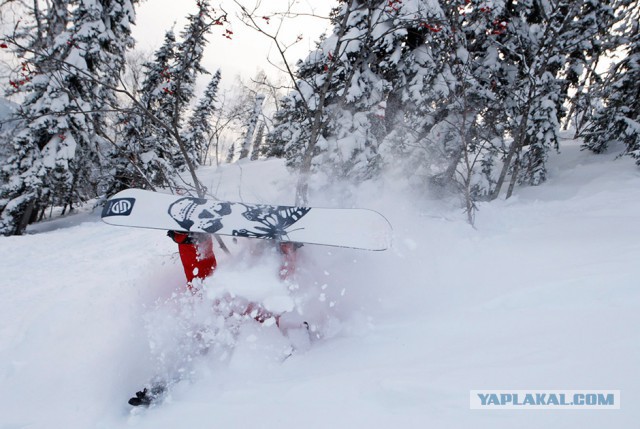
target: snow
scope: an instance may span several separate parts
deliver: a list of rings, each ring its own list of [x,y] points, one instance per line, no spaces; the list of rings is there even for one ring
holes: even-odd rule
[[[5,121],[14,113],[18,106],[14,103],[10,101],[3,98],[0,98],[0,123]]]
[[[0,427],[5,428],[232,428],[425,427],[446,428],[635,427],[638,421],[640,341],[639,291],[640,175],[632,159],[580,152],[578,142],[563,142],[562,153],[550,155],[548,183],[534,188],[521,188],[512,199],[481,204],[473,229],[456,205],[409,192],[400,178],[349,187],[350,204],[382,211],[395,227],[394,248],[382,253],[309,246],[302,247],[296,280],[284,283],[277,280],[278,256],[261,242],[227,240],[232,256],[217,252],[220,270],[205,282],[203,299],[180,293],[184,278],[174,244],[160,231],[111,227],[100,222],[98,212],[89,211],[32,226],[28,236],[0,238]],[[620,389],[621,410],[539,411],[489,411],[468,409],[471,389]],[[201,171],[208,189],[222,199],[292,204],[295,181],[278,161],[256,161]],[[198,326],[228,324],[212,310],[212,301],[223,297],[258,300],[275,311],[296,307],[287,317],[288,337],[273,325],[239,320],[236,337],[218,334],[213,352],[186,362],[182,353]],[[163,369],[182,367],[192,376],[174,386],[166,404],[146,410],[131,410],[125,400]],[[312,204],[346,204],[333,194],[314,194]],[[311,343],[300,338],[300,321],[311,324]]]

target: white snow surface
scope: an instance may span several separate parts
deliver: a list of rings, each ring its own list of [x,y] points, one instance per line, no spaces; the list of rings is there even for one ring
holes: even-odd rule
[[[290,284],[278,280],[278,256],[260,241],[227,241],[233,255],[218,252],[219,270],[201,285],[206,292],[202,298],[181,294],[184,278],[175,246],[161,231],[115,227],[101,223],[97,209],[32,226],[28,236],[0,238],[0,428],[391,428],[634,428],[640,420],[640,240],[640,173],[631,159],[581,152],[577,142],[563,143],[563,153],[551,156],[550,180],[540,187],[519,189],[515,198],[480,204],[476,228],[469,227],[459,207],[407,191],[403,180],[394,178],[313,196],[312,205],[355,205],[381,211],[394,226],[394,248],[377,253],[309,246],[301,248],[298,275]],[[620,389],[621,410],[498,411],[469,409],[470,389]],[[257,161],[201,170],[207,186],[218,198],[277,204],[292,204],[295,180],[279,161]],[[272,323],[238,320],[235,337],[221,330],[211,353],[184,362],[197,327],[225,324],[212,310],[214,300],[224,296],[257,301],[274,310],[294,309],[284,320],[290,329],[286,336]],[[131,410],[125,401],[156,374],[183,369],[188,375],[158,407]],[[312,343],[301,341],[298,326],[306,320],[312,329]]]

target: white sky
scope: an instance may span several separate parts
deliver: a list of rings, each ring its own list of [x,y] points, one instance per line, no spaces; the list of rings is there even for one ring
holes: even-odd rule
[[[277,63],[281,63],[279,54],[267,37],[244,25],[238,17],[239,9],[231,0],[212,1],[212,5],[218,12],[220,4],[228,14],[230,25],[215,27],[213,33],[208,36],[209,43],[204,56],[204,65],[210,73],[220,68],[222,72],[222,82],[225,86],[233,83],[237,74],[246,79],[253,77],[260,68],[272,76],[277,75],[277,70],[268,62],[268,58]],[[165,31],[175,25],[176,37],[182,30],[186,22],[185,17],[197,10],[196,0],[147,0],[137,6],[137,21],[132,33],[137,42],[136,49],[148,52],[154,52],[162,43]],[[314,43],[329,25],[327,20],[314,17],[298,17],[284,22],[279,40],[288,43],[294,42],[299,34],[304,38],[287,52],[290,64],[294,64],[299,59],[303,58],[315,47]],[[327,17],[330,9],[338,3],[333,0],[294,0],[294,10],[308,13],[314,10],[317,15]],[[260,7],[260,16],[273,12],[286,10],[289,0],[266,0],[270,6]],[[252,9],[259,0],[241,0],[247,9]],[[222,36],[225,28],[230,28],[233,32],[232,41]],[[278,22],[272,19],[264,28],[276,30]]]
[[[271,77],[276,77],[279,73],[275,67],[269,63],[268,58],[281,65],[281,59],[271,40],[243,24],[238,17],[240,8],[231,0],[212,0],[211,3],[218,13],[221,7],[227,12],[230,24],[218,27],[208,36],[208,43],[203,61],[205,68],[212,73],[218,69],[222,71],[222,87],[232,86],[239,75],[246,81],[255,75],[260,68]],[[161,45],[166,30],[174,27],[177,37],[186,24],[186,16],[197,11],[196,0],[143,0],[136,7],[136,24],[133,28],[133,35],[136,40],[136,49],[150,55]],[[327,29],[330,23],[325,19],[307,16],[288,19],[284,22],[279,40],[288,44],[296,40],[298,35],[302,35],[303,39],[290,48],[287,52],[290,65],[294,65],[297,60],[305,58],[310,51],[316,47],[314,43]],[[259,16],[286,10],[289,3],[293,2],[293,10],[302,13],[314,13],[320,16],[327,17],[332,7],[337,5],[337,0],[240,0],[247,9],[253,9],[257,3],[269,4],[259,9]],[[0,51],[0,75],[6,79],[10,70],[16,66],[16,58]],[[268,25],[262,25],[266,29],[277,29],[277,21],[273,18]],[[224,30],[229,28],[234,32],[231,41],[223,36]],[[8,31],[12,24],[10,19],[0,27],[1,32]],[[198,85],[205,85],[208,79],[204,78]]]

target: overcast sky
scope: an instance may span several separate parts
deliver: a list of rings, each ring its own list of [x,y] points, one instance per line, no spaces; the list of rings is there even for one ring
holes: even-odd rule
[[[221,68],[224,82],[228,85],[234,81],[237,74],[249,80],[260,68],[274,76],[277,72],[268,62],[268,57],[275,62],[281,62],[278,52],[268,38],[241,23],[237,16],[239,9],[231,0],[224,0],[221,2],[213,1],[212,6],[217,7],[220,3],[229,16],[230,26],[215,27],[213,33],[208,36],[209,43],[204,58],[204,65],[211,72]],[[137,43],[136,48],[151,53],[162,44],[165,31],[175,25],[176,35],[182,30],[186,22],[185,17],[197,10],[196,0],[146,0],[137,6],[137,21],[133,33]],[[328,26],[328,21],[311,17],[300,17],[285,21],[280,39],[284,42],[293,42],[300,34],[304,38],[289,50],[289,61],[293,64],[297,60],[306,56],[313,47],[315,42]],[[294,6],[296,11],[309,13],[313,11],[317,14],[326,17],[331,9],[337,2],[333,0],[296,0]],[[270,5],[259,10],[259,16],[287,8],[288,0],[267,0],[262,3]],[[222,37],[226,27],[233,31],[232,40]],[[240,0],[248,8],[253,8],[257,0]],[[264,28],[275,30],[277,22],[272,19]]]

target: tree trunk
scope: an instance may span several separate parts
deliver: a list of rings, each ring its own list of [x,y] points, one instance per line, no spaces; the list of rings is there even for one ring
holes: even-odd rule
[[[324,124],[323,120],[324,106],[327,94],[331,84],[331,81],[336,69],[336,63],[332,62],[327,72],[327,76],[319,93],[319,100],[311,122],[311,132],[308,145],[305,149],[304,155],[299,170],[299,176],[296,188],[296,205],[304,206],[308,204],[308,181],[311,169],[312,161],[317,143],[320,136],[321,130]],[[341,23],[337,37],[336,46],[332,54],[333,59],[338,59],[346,30],[348,20],[354,0],[348,0],[346,6],[346,11]]]
[[[490,197],[490,200],[494,200],[498,197],[506,179],[507,174],[515,155],[520,153],[523,146],[526,135],[529,114],[533,99],[532,95],[530,91],[526,106],[522,116],[518,131],[510,147],[498,180],[495,188]],[[507,198],[509,198],[513,190],[513,186],[510,186],[510,190],[508,191]]]

